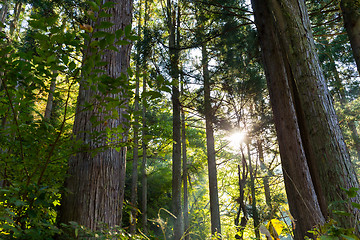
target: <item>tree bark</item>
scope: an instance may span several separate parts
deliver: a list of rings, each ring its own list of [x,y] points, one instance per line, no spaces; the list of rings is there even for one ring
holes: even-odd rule
[[[179,18],[179,11],[176,15],[176,7],[172,5],[171,1],[168,0],[167,6],[169,37],[170,68],[170,73],[172,80],[172,95],[173,117],[173,143],[172,166],[172,212],[175,216],[174,223],[174,240],[178,240],[182,238],[183,232],[183,227],[181,203],[181,186],[182,182],[181,175],[181,122],[180,110],[181,112],[179,85],[179,58],[180,54],[179,45],[179,38],[177,34],[179,34],[179,27],[177,23],[177,15]]]
[[[269,58],[265,62],[268,80],[271,84],[276,81],[282,81],[276,78],[276,73],[271,74],[271,69],[276,66],[279,73],[283,72],[284,84],[277,89],[289,89],[286,98],[291,101],[291,109],[287,110],[293,117],[276,120],[278,114],[274,109],[274,115],[279,141],[280,152],[283,158],[284,147],[288,149],[298,144],[302,149],[302,159],[307,162],[309,169],[304,169],[304,175],[312,174],[308,177],[308,181],[312,181],[316,195],[323,216],[334,218],[343,227],[358,227],[359,217],[358,210],[351,206],[343,188],[358,187],[358,182],[347,151],[333,106],[317,56],[307,12],[303,1],[295,0],[284,1],[280,0],[270,0],[261,3],[263,11],[267,13],[267,23],[262,22],[261,15],[255,15],[260,35],[260,39],[264,56]],[[297,143],[283,142],[279,136],[286,133],[286,129],[279,129],[280,121],[284,121],[287,125],[294,122],[298,137]],[[302,177],[291,171],[286,171],[284,161],[282,158],[285,177],[289,177],[294,182],[299,182]],[[351,218],[333,214],[327,209],[331,203],[334,210],[346,211],[351,213]],[[270,85],[269,90],[271,95],[275,95],[276,89]],[[261,9],[258,1],[253,1],[255,9]],[[273,110],[278,104],[273,96]],[[264,34],[270,27],[273,33]],[[359,203],[358,196],[351,200]],[[266,44],[277,47],[272,50]],[[311,206],[317,210],[317,203]],[[323,221],[314,221],[311,223],[319,223]],[[276,62],[274,55],[278,55]],[[283,106],[281,112],[285,111]],[[300,193],[301,198],[305,197]],[[300,232],[295,234],[299,236]],[[346,204],[342,204],[345,200]]]
[[[132,207],[130,215],[130,234],[135,234],[136,230],[137,210],[137,193],[138,175],[138,171],[139,149],[139,120],[138,116],[135,116],[134,124],[133,129],[134,127],[134,139],[133,156],[132,173],[131,178],[132,176],[131,187],[131,195],[130,202]],[[136,115],[139,110],[139,62],[137,62],[136,71],[136,81],[135,86],[136,84],[135,94],[134,111]]]
[[[343,16],[345,28],[349,37],[350,43],[352,48],[355,61],[357,65],[357,68],[360,75],[360,1],[358,0],[341,0],[340,4]]]
[[[145,75],[143,78],[142,105],[142,149],[143,153],[141,170],[142,170],[142,202],[142,208],[141,206],[142,214],[142,223],[143,231],[146,235],[148,233],[148,229],[147,208],[147,191],[148,187],[147,180],[147,152],[146,131],[146,106],[147,102],[146,101],[147,99],[145,95],[146,91],[146,78]]]
[[[302,143],[297,115],[295,108],[295,101],[292,91],[292,76],[288,70],[288,66],[281,47],[283,47],[278,38],[276,30],[276,25],[273,18],[273,14],[269,8],[271,1],[252,0],[252,5],[254,10],[256,26],[258,30],[259,38],[262,51],[264,65],[276,129],[281,159],[285,185],[291,214],[296,220],[296,226],[294,230],[295,239],[303,239],[307,235],[307,231],[312,229],[315,225],[324,223],[324,217],[322,214],[311,177],[304,149]]]
[[[105,94],[99,91],[96,86],[90,88],[88,82],[83,78],[80,83],[76,114],[74,123],[73,132],[77,140],[83,143],[83,149],[69,160],[69,168],[68,172],[69,176],[66,181],[65,186],[69,193],[63,195],[61,204],[60,219],[61,223],[68,223],[73,220],[93,230],[98,228],[100,222],[106,224],[111,227],[121,224],[123,200],[124,196],[126,147],[121,147],[119,151],[112,147],[106,145],[109,141],[116,144],[126,141],[126,136],[120,134],[110,137],[103,133],[108,129],[114,129],[118,127],[122,127],[126,133],[127,128],[126,111],[119,108],[116,109],[118,116],[105,120],[109,116],[109,112],[102,109],[101,103],[99,99],[106,97],[117,99],[126,107],[127,103],[126,89],[121,89],[119,93],[113,94],[109,93]],[[106,50],[101,57],[101,61],[106,61],[108,64],[102,68],[106,74],[114,79],[125,73],[129,66],[130,48],[129,44],[121,46],[116,46],[119,51]],[[132,10],[132,1],[121,0],[117,0],[113,8],[108,9],[108,13],[112,14],[111,17],[101,19],[115,24],[111,27],[105,30],[112,33],[119,29],[124,29],[127,25],[131,24]],[[85,53],[85,58],[92,55],[92,51],[89,47]],[[93,124],[94,117],[101,124]],[[92,108],[86,107],[85,104],[91,104]],[[95,140],[94,135],[101,133]]]
[[[236,219],[235,220],[235,224],[237,231],[236,235],[235,236],[236,239],[243,239],[244,230],[245,230],[248,220],[248,215],[246,206],[245,201],[245,197],[244,192],[245,194],[245,188],[247,180],[248,173],[248,169],[244,153],[243,152],[242,147],[241,150],[241,154],[242,172],[239,164],[238,167],[238,177],[239,193],[239,197],[236,201],[240,204]],[[240,221],[240,216],[242,210],[243,214]]]
[[[52,112],[53,106],[53,97],[56,85],[56,79],[57,73],[55,70],[53,74],[55,75],[51,81],[50,86],[48,97],[46,108],[44,114],[44,119],[49,120]]]
[[[210,76],[208,66],[208,55],[205,43],[203,43],[202,48],[202,63],[203,69],[204,91],[204,106],[206,126],[206,141],[207,147],[208,169],[209,184],[210,200],[211,228],[211,233],[221,239],[221,225],[220,221],[219,200],[218,196],[217,175],[217,171],[214,141],[213,124],[214,111],[211,105],[210,82]]]
[[[186,136],[186,131],[185,112],[183,108],[182,109],[181,113],[182,121],[182,159],[183,179],[183,208],[184,226],[185,240],[189,240],[190,239],[189,228],[190,228],[189,221],[189,210],[188,203],[189,205],[188,196],[188,180],[187,161],[187,157]],[[183,86],[182,84],[182,94],[183,92]]]
[[[252,202],[251,203],[252,207],[252,211],[255,236],[256,236],[256,239],[260,239],[260,238],[259,223],[260,225],[258,213],[256,205],[256,200],[255,183],[255,179],[254,172],[255,172],[252,166],[251,158],[250,145],[248,142],[246,145],[247,147],[249,164],[250,182],[250,186]]]
[[[287,60],[289,68],[288,71],[291,75],[293,84],[293,96],[297,99],[296,110],[300,125],[301,137],[315,189],[323,215],[332,217],[343,227],[349,228],[354,226],[359,227],[360,214],[358,210],[351,205],[343,188],[349,189],[353,187],[359,187],[358,181],[350,159],[336,115],[330,94],[327,88],[325,79],[320,66],[312,34],[310,22],[304,1],[294,0],[289,1],[279,0],[272,0],[271,9],[275,17],[279,35],[279,40],[284,48],[284,55]],[[332,209],[349,212],[351,213],[351,217],[346,217],[336,214],[332,214]],[[360,195],[351,200],[360,203]],[[328,207],[331,203],[333,208],[329,211]],[[342,200],[348,204],[341,204]]]

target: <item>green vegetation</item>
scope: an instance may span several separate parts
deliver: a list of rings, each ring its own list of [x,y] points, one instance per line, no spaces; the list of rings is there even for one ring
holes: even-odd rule
[[[188,209],[188,218],[181,221],[183,239],[298,239],[293,231],[299,223],[292,215],[285,186],[276,129],[274,124],[271,102],[260,45],[251,7],[247,1],[239,0],[213,1],[161,1],[138,0],[133,2],[132,24],[108,33],[115,23],[104,20],[113,16],[108,12],[123,1],[70,1],[2,0],[0,6],[0,239],[173,239],[175,220],[172,198],[174,182],[172,170],[173,150],[173,71],[178,70],[180,108],[184,125],[174,126],[184,132],[182,148],[186,147],[185,168],[181,169],[182,193],[181,210]],[[355,170],[359,175],[360,142],[359,133],[359,77],[337,1],[306,1],[312,25],[317,52]],[[121,221],[114,224],[96,222],[94,228],[76,221],[62,222],[64,196],[73,194],[64,183],[73,176],[69,172],[69,159],[82,152],[90,158],[114,148],[119,155],[126,146],[126,173]],[[359,239],[359,229],[345,227],[332,218],[337,215],[352,216],[351,207],[344,211],[331,208],[337,204],[348,205],[359,211],[360,206],[356,199],[358,188],[342,188],[347,200],[328,204],[329,216],[325,215],[325,222],[307,233],[309,239]],[[205,121],[207,100],[211,109],[210,120],[214,136],[221,233],[211,231],[208,161],[207,143],[208,139]],[[89,134],[92,144],[78,139],[73,132],[75,116],[81,112],[98,110],[99,115],[91,115],[88,125],[104,127],[97,131],[81,130],[79,134]],[[103,57],[115,51],[130,57],[130,68],[122,69],[119,77],[114,77],[107,70],[110,60]],[[97,92],[80,106],[79,90]],[[206,71],[211,99],[204,100]],[[99,178],[90,175],[84,184],[93,185]],[[134,165],[139,179],[133,187],[132,179]],[[173,32],[176,43],[169,47],[169,37]],[[112,122],[120,117],[125,121],[115,127]],[[122,46],[132,46],[131,52],[122,52]],[[131,202],[132,194],[136,195],[136,202]],[[145,200],[142,194],[143,190],[147,191]],[[104,183],[103,189],[112,188]],[[98,199],[109,198],[103,194]],[[119,214],[115,211],[104,215]],[[185,230],[186,220],[190,227]],[[173,54],[179,55],[175,62]]]

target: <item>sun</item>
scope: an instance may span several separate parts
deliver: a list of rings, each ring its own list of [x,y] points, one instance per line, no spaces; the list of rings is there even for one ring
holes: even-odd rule
[[[246,136],[246,132],[244,131],[235,131],[227,138],[229,141],[229,146],[233,148],[238,149],[240,146],[245,140]]]

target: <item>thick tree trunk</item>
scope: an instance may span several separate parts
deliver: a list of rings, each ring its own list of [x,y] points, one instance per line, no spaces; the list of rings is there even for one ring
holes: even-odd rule
[[[354,58],[357,65],[358,72],[360,73],[360,1],[358,0],[341,0],[340,4],[343,16],[345,28],[346,28],[350,41],[351,46],[353,51]]]
[[[297,115],[295,109],[295,100],[293,96],[292,83],[292,78],[282,51],[282,46],[276,34],[276,25],[273,18],[273,15],[269,8],[270,1],[252,0],[255,17],[255,22],[258,30],[260,43],[262,51],[265,70],[272,108],[279,146],[286,190],[291,214],[297,222],[294,231],[295,239],[303,239],[307,235],[307,231],[312,229],[315,225],[324,223],[324,218],[321,211],[311,178],[304,149],[302,143]]]
[[[215,146],[213,128],[213,123],[214,111],[211,105],[210,84],[210,76],[208,68],[208,56],[207,49],[204,43],[202,46],[202,63],[203,69],[204,91],[204,106],[206,126],[206,139],[207,147],[208,169],[209,184],[210,200],[211,228],[211,233],[218,236],[220,239],[221,233],[221,226],[220,220],[219,201],[218,195],[217,176],[217,171],[215,151]]]
[[[111,114],[103,109],[98,99],[106,97],[121,100],[122,104],[127,104],[126,93],[125,88],[116,94],[104,94],[98,90],[96,85],[94,89],[90,87],[84,78],[80,84],[78,100],[73,132],[76,139],[84,144],[84,149],[70,159],[68,172],[69,176],[66,181],[66,187],[69,193],[64,194],[61,204],[60,221],[64,223],[75,221],[93,230],[97,229],[100,222],[104,223],[111,227],[121,224],[123,200],[124,196],[126,147],[121,147],[120,152],[107,144],[109,141],[116,144],[126,141],[126,136],[119,135],[110,137],[103,133],[108,129],[114,129],[121,126],[125,131],[127,127],[125,115],[125,111],[117,107],[118,117],[104,120]],[[101,60],[109,63],[102,68],[106,74],[115,79],[127,70],[129,66],[130,46],[118,46],[119,51],[107,51],[101,56]],[[112,16],[103,20],[113,22],[115,24],[111,27],[105,30],[112,33],[119,29],[124,29],[127,25],[131,24],[132,10],[132,1],[117,0],[115,6],[108,11]],[[91,49],[86,49],[85,58],[91,55]],[[101,123],[96,125],[92,123],[94,118]],[[91,104],[93,108],[86,107],[86,104]],[[101,133],[96,139],[94,135]]]
[[[353,227],[359,224],[360,216],[359,211],[350,204],[345,193],[342,188],[348,189],[359,186],[338,122],[330,94],[327,88],[325,80],[319,63],[313,38],[309,19],[304,1],[294,0],[289,1],[281,0],[272,0],[270,7],[274,16],[278,30],[280,43],[284,48],[284,55],[287,60],[293,84],[293,95],[297,102],[295,107],[299,121],[302,141],[311,173],[311,177],[317,194],[320,206],[324,216],[329,215],[337,220],[342,227]],[[345,217],[331,212],[332,209],[344,211],[350,212],[352,217]],[[351,200],[360,203],[360,196]],[[332,203],[332,208],[329,212],[328,206]],[[343,201],[349,202],[348,204],[340,203]]]

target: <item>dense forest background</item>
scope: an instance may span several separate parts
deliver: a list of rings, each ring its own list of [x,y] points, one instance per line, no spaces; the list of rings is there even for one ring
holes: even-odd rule
[[[231,0],[218,1],[186,0],[89,0],[1,0],[0,6],[0,239],[275,239],[356,239],[360,236],[358,182],[357,177],[360,173],[359,99],[360,41],[360,4],[358,0],[290,1],[277,0],[255,1]]]

